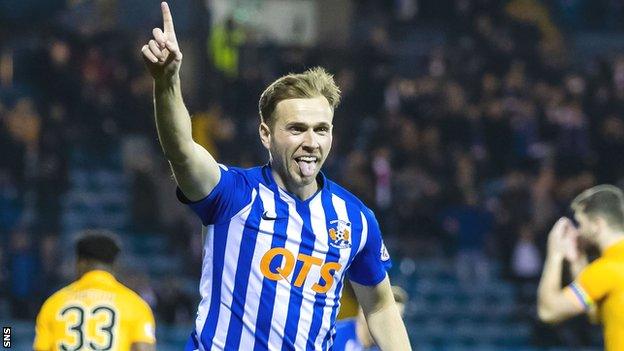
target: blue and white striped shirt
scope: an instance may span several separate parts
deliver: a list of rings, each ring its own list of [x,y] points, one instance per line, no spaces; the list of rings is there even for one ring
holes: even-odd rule
[[[366,207],[352,194],[319,174],[322,187],[315,195],[303,201],[277,186],[269,165],[247,169],[221,167],[221,179],[209,195],[201,201],[189,203],[178,190],[181,201],[188,203],[204,224],[205,233],[202,274],[200,285],[201,298],[194,330],[185,350],[330,350],[344,277],[348,270],[350,280],[370,286],[380,283],[386,276],[385,264],[389,259],[381,238],[379,226],[372,211]]]

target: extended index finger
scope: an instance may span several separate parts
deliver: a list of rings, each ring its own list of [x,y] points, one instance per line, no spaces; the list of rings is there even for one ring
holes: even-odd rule
[[[168,2],[162,2],[161,5],[162,14],[163,18],[163,30],[166,34],[170,33],[175,34],[174,26],[172,17],[171,12],[167,3]]]

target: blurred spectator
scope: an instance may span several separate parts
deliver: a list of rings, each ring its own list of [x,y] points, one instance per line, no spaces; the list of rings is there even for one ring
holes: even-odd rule
[[[58,268],[60,266],[62,258],[60,254],[60,250],[57,233],[52,232],[42,237],[39,244],[40,261],[43,263],[41,269],[41,275],[42,279],[40,281],[42,291],[46,297],[60,288],[62,282]]]
[[[464,195],[462,201],[456,206],[451,207],[444,212],[442,218],[442,225],[446,232],[451,235],[456,243],[456,267],[457,275],[461,283],[467,287],[481,286],[489,281],[489,265],[485,250],[489,232],[490,232],[492,219],[490,214],[484,211],[477,206],[477,199],[475,194],[469,193]]]
[[[39,280],[40,276],[39,261],[30,232],[24,228],[17,228],[11,233],[9,251],[7,259],[8,265],[9,298],[12,317],[19,319],[33,319],[35,315],[40,291],[40,287]]]
[[[155,172],[156,168],[153,150],[147,139],[143,137],[127,137],[122,147],[124,165],[131,183],[130,212],[131,218],[136,230],[140,232],[152,232],[158,230],[161,226],[160,216],[156,186],[157,182]]]
[[[624,121],[621,116],[614,114],[610,114],[604,119],[598,127],[598,136],[596,141],[597,145],[596,147],[598,159],[597,170],[598,183],[615,182],[620,182],[624,174],[624,166],[618,156],[624,154]]]
[[[49,117],[43,121],[39,145],[37,175],[35,180],[36,192],[36,205],[40,230],[48,232],[57,233],[61,231],[61,198],[67,189],[68,163],[67,156],[69,152],[66,137],[67,133],[63,128],[67,118],[65,107],[59,104],[50,105]]]
[[[41,118],[36,109],[33,99],[25,97],[18,99],[13,108],[7,111],[5,122],[6,130],[8,134],[5,140],[8,151],[12,151],[15,153],[7,153],[6,165],[4,166],[12,173],[11,177],[22,193],[26,191],[26,187],[31,186],[31,179],[37,172],[38,153],[39,149],[38,145],[40,136],[41,126]]]
[[[537,245],[534,231],[528,223],[520,227],[518,235],[518,239],[512,252],[511,260],[512,274],[518,285],[518,292],[519,302],[526,308],[531,309],[534,300],[538,282],[541,274],[542,262],[542,255]]]
[[[342,183],[346,187],[366,203],[373,204],[375,203],[374,194],[370,189],[374,189],[374,183],[368,161],[369,159],[363,151],[355,150],[348,154],[345,163],[341,172],[343,172]]]
[[[157,311],[164,323],[173,324],[188,324],[194,320],[196,305],[195,299],[187,294],[183,289],[181,280],[173,276],[169,276],[163,280],[163,283],[158,290],[157,299],[158,297],[158,309]]]
[[[209,41],[209,49],[214,67],[222,74],[225,79],[230,80],[234,79],[238,76],[239,70],[239,51],[245,40],[245,34],[242,28],[236,22],[233,17],[229,16],[222,24],[213,27]]]

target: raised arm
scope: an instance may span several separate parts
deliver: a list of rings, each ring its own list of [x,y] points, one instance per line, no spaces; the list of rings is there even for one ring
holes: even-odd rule
[[[573,239],[570,235],[574,235],[573,225],[567,218],[563,217],[558,220],[549,234],[546,259],[538,289],[537,304],[539,318],[544,322],[549,323],[556,323],[572,317],[584,312],[584,307],[578,300],[570,287],[561,288],[562,278],[563,263],[566,258],[577,257],[576,253],[572,254],[569,252],[574,250]]]
[[[155,117],[159,140],[165,156],[168,160],[173,171],[177,184],[187,198],[192,201],[200,200],[209,194],[220,179],[220,172],[218,164],[210,154],[200,145],[194,142],[192,137],[190,116],[184,104],[182,96],[179,73],[183,55],[179,47],[170,10],[166,2],[162,2],[161,7],[163,19],[163,29],[154,28],[152,32],[153,38],[146,44],[141,49],[145,63],[154,80],[154,95]]]
[[[351,281],[355,294],[362,309],[368,325],[369,330],[379,348],[384,351],[407,351],[411,349],[406,329],[396,305],[388,276],[375,286],[367,286]]]

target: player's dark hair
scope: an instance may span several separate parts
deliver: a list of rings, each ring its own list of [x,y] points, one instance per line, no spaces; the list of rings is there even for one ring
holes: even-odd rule
[[[85,259],[103,263],[111,266],[115,261],[121,249],[121,246],[116,235],[109,231],[100,229],[93,229],[91,230],[86,230],[81,233],[76,243],[76,254],[78,259]]]
[[[624,193],[618,187],[611,185],[599,185],[584,191],[573,200],[571,206],[574,211],[578,211],[584,214],[591,219],[594,219],[598,216],[604,219],[611,228],[624,229]]]
[[[290,74],[280,77],[264,90],[259,101],[259,110],[261,122],[273,127],[273,117],[274,111],[278,103],[283,100],[297,98],[314,98],[324,96],[327,100],[332,109],[336,108],[340,100],[340,90],[335,83],[332,75],[328,74],[321,66],[307,70],[300,74]]]

